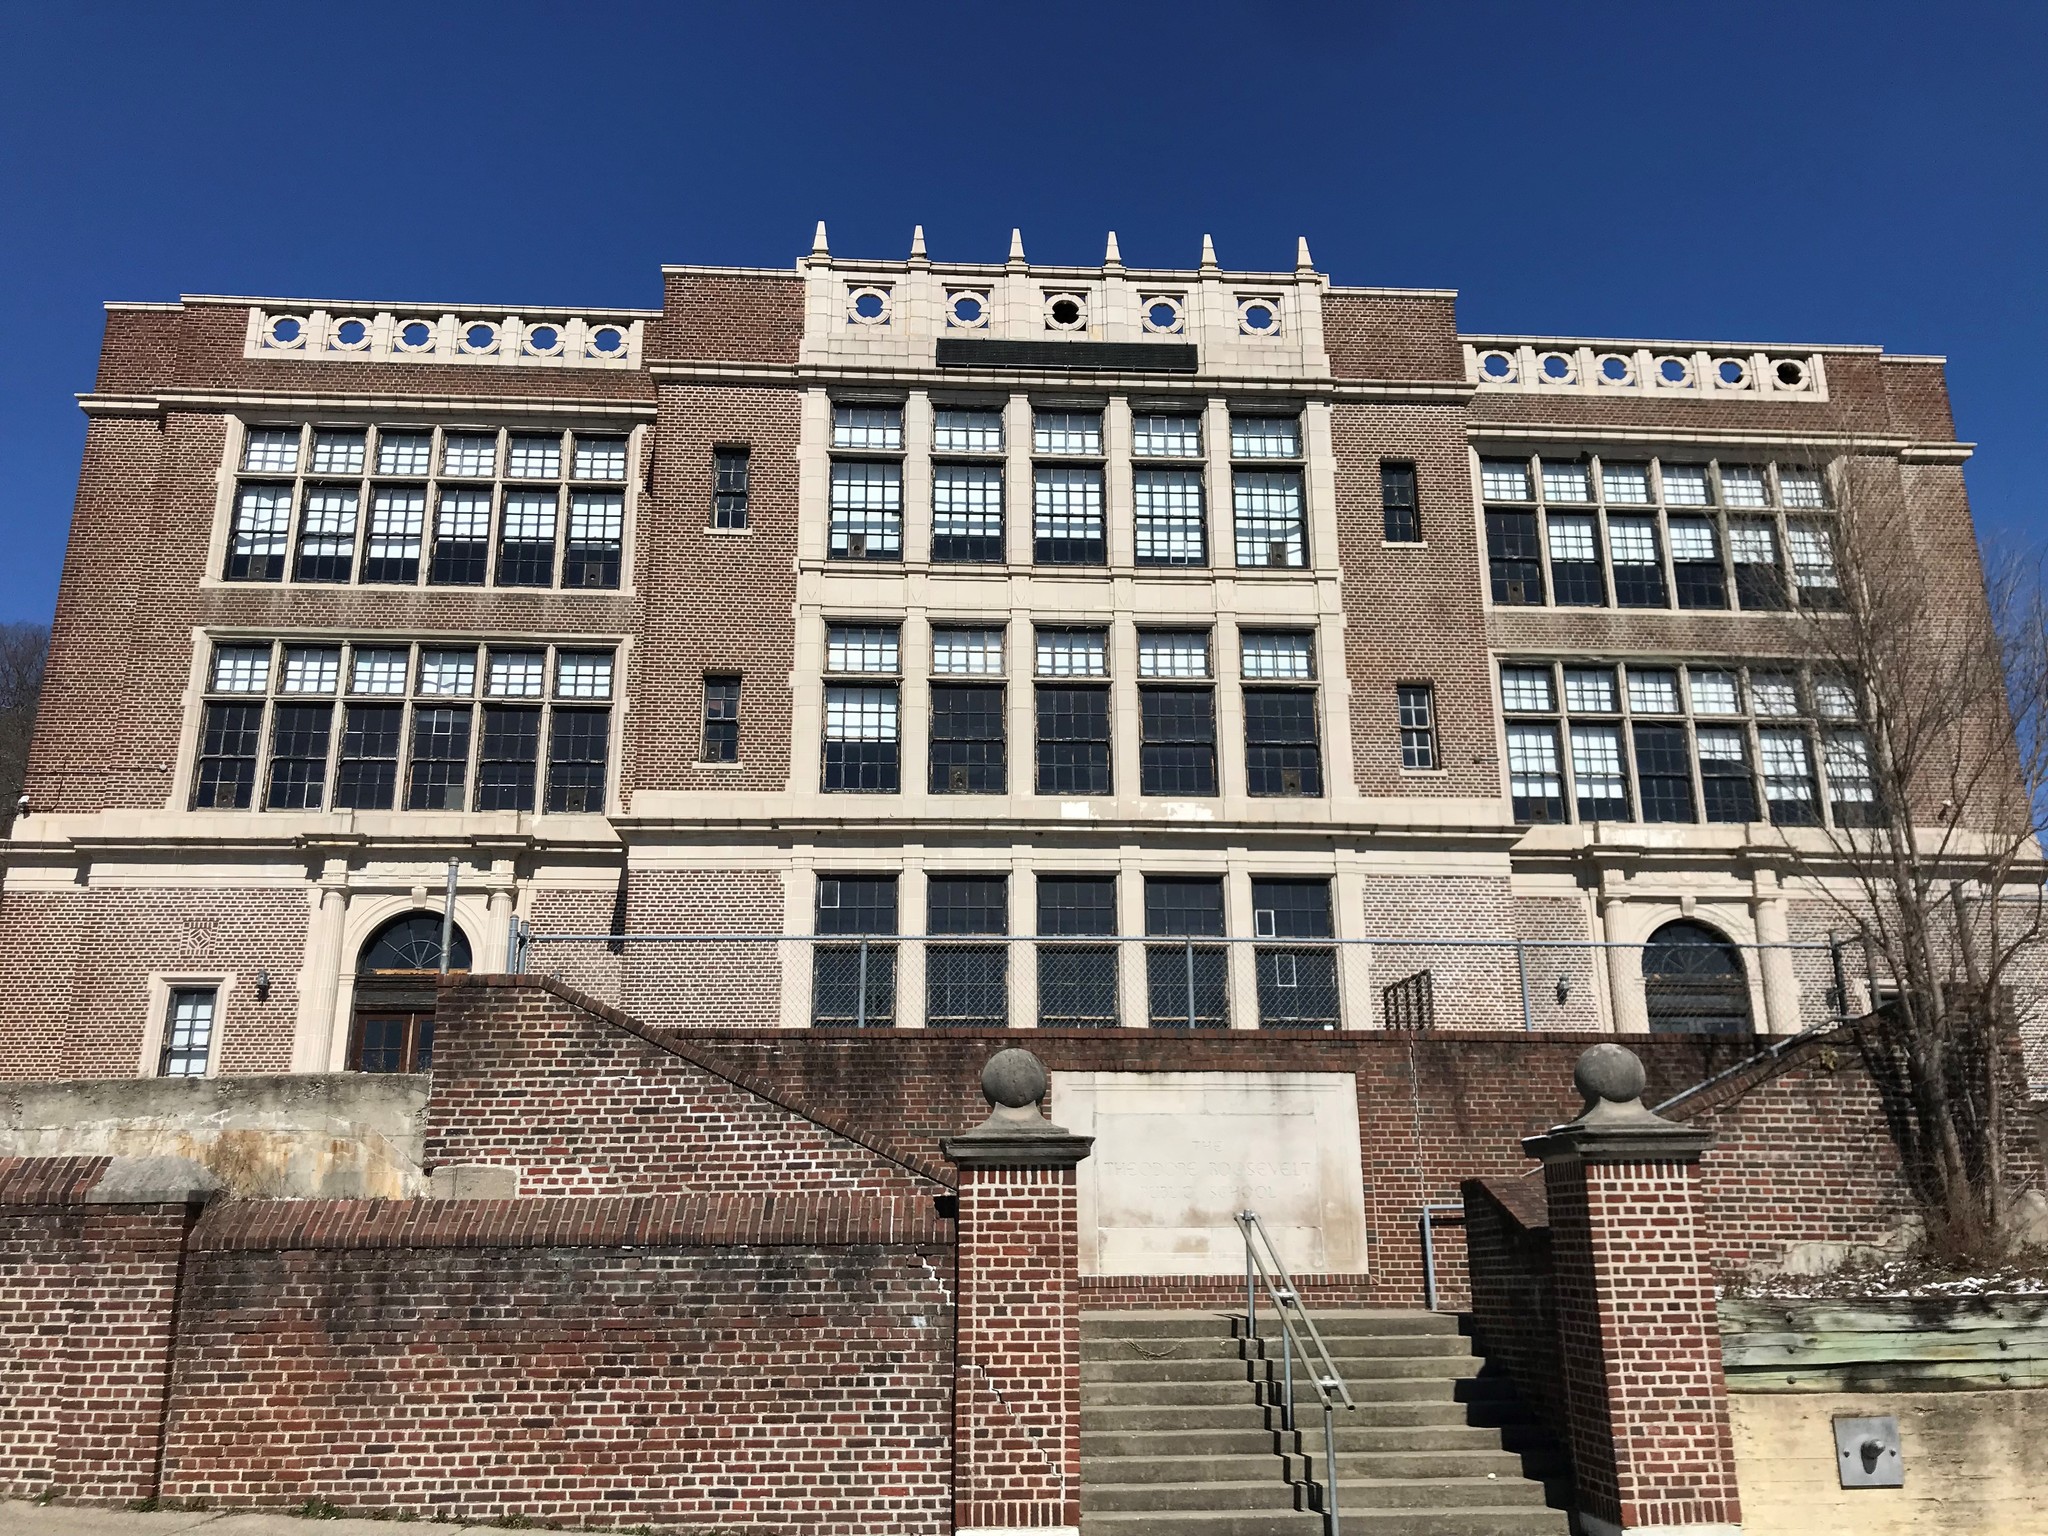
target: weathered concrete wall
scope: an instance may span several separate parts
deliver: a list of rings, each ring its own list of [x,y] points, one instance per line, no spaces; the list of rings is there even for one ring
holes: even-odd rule
[[[1906,1536],[1926,1532],[1968,1532],[1975,1536],[2041,1536],[2048,1524],[2048,1389],[1897,1393],[1731,1393],[1729,1402],[1746,1536]],[[1899,1418],[1904,1468],[1904,1487],[1844,1489],[1838,1485],[1832,1419],[1888,1415]]]
[[[404,1198],[428,1193],[420,1162],[428,1078],[422,1076],[329,1074],[205,1079],[78,1080],[0,1083],[0,1157],[173,1156],[191,1159],[214,1171],[234,1198]]]

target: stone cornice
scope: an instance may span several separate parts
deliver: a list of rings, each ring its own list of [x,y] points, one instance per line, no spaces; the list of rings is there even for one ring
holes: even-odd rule
[[[653,401],[567,397],[509,397],[375,393],[351,394],[199,389],[138,394],[82,393],[75,398],[88,416],[150,416],[177,410],[224,412],[242,410],[388,412],[459,415],[489,414],[587,418],[608,416],[651,421],[657,412]]]

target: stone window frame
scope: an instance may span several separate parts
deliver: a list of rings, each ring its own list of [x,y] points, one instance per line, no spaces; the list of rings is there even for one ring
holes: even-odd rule
[[[221,1063],[231,1000],[239,982],[238,971],[193,968],[170,970],[152,970],[145,976],[145,1015],[138,1056],[138,1077],[161,1078],[169,1023],[169,1011],[174,993],[185,990],[211,990],[214,994],[214,1009],[206,1072],[191,1076],[198,1080],[221,1076]]]

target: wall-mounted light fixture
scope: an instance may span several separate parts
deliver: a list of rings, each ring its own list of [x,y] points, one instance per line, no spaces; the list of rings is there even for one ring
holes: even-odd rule
[[[1570,998],[1571,990],[1569,979],[1561,973],[1556,979],[1555,990],[1556,1000],[1560,1006],[1567,1004]]]
[[[256,976],[255,985],[256,996],[259,1001],[268,1001],[272,986],[270,974],[267,969],[259,969]]]

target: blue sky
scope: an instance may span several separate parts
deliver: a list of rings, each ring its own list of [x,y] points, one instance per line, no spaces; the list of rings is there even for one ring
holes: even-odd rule
[[[655,304],[661,261],[789,265],[823,216],[841,254],[900,255],[920,222],[936,259],[999,260],[1016,224],[1034,260],[1094,262],[1113,227],[1130,264],[1192,265],[1207,231],[1226,267],[1290,266],[1297,234],[1338,282],[1457,287],[1466,330],[1852,343],[1947,355],[1960,434],[1983,445],[1967,473],[1980,529],[1996,540],[2030,540],[2044,525],[2042,456],[2048,376],[2048,6],[1746,4],[840,5],[32,4],[0,0],[0,52],[12,60],[0,126],[0,619],[44,619],[53,605],[84,430],[71,396],[91,385],[104,301],[212,292],[519,303]]]

